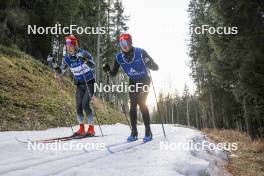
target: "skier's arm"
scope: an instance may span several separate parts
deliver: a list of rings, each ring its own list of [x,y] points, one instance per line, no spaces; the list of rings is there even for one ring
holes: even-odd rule
[[[55,69],[55,72],[60,75],[63,75],[66,71],[68,67],[69,66],[65,63],[64,58],[60,67],[57,66]]]
[[[114,66],[112,70],[110,71],[109,72],[110,75],[112,76],[116,76],[118,72],[120,66],[118,62],[117,61],[116,59],[114,65]]]
[[[85,51],[83,53],[83,57],[86,58],[87,58],[87,65],[92,69],[96,68],[95,67],[95,63],[94,60],[92,56],[89,52]]]
[[[116,76],[120,66],[118,62],[115,60],[114,66],[112,70],[111,69],[109,65],[108,64],[104,64],[103,66],[103,70],[108,73],[111,75],[109,76]]]
[[[159,69],[158,65],[154,62],[154,61],[148,54],[145,50],[142,50],[142,57],[146,66],[150,69],[155,71]]]

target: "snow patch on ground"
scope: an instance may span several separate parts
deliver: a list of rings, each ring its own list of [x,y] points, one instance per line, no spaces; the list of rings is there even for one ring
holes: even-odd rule
[[[137,175],[146,176],[150,175],[153,176],[188,175],[192,176],[201,175],[230,175],[222,167],[229,161],[226,153],[220,150],[212,150],[208,149],[202,150],[187,150],[180,148],[169,150],[165,150],[163,144],[167,143],[176,145],[186,143],[190,141],[194,143],[201,143],[208,140],[204,134],[197,130],[169,125],[165,125],[165,129],[167,134],[167,140],[163,137],[161,125],[151,125],[154,140],[143,145],[142,140],[144,133],[144,126],[139,125],[139,140],[131,143],[125,143],[126,137],[130,134],[130,130],[128,126],[121,124],[114,125],[103,125],[102,130],[106,136],[102,137],[80,139],[75,141],[76,143],[85,144],[103,143],[106,146],[104,150],[100,150],[92,151],[93,150],[54,151],[50,150],[46,151],[28,151],[27,144],[18,142],[15,138],[23,140],[31,139],[34,140],[66,136],[73,134],[71,129],[66,127],[60,128],[56,128],[40,131],[22,131],[0,132],[0,139],[1,140],[0,147],[0,175],[16,176],[23,175],[27,176],[30,175],[59,175],[63,176],[80,175],[97,175],[95,176],[118,175],[134,176]],[[97,135],[100,135],[100,129],[96,126]],[[68,143],[71,141],[66,141],[62,143]],[[73,130],[77,130],[77,125]]]

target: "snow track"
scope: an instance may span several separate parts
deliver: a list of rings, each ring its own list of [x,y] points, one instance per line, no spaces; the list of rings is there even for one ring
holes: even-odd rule
[[[0,160],[0,175],[13,176],[32,175],[36,176],[55,175],[59,175],[63,176],[68,175],[101,175],[105,176],[110,175],[126,175],[130,176],[141,175],[159,175],[201,175],[205,174],[212,175],[229,175],[222,168],[227,159],[225,153],[221,151],[207,151],[185,150],[181,149],[173,150],[166,150],[161,147],[161,142],[165,142],[177,144],[186,142],[191,139],[196,142],[200,142],[206,139],[201,132],[187,128],[168,125],[165,126],[168,138],[168,140],[163,139],[162,130],[160,125],[152,125],[152,129],[154,140],[146,143],[142,142],[144,127],[142,126],[139,127],[139,138],[136,142],[125,143],[126,138],[130,132],[128,127],[120,124],[110,125],[102,126],[105,134],[112,134],[108,136],[97,138],[86,138],[74,141],[77,143],[84,144],[91,143],[104,144],[104,149],[96,150],[73,150],[69,151],[61,150],[29,151],[27,144],[17,142],[14,138],[25,139],[42,139],[69,135],[71,130],[68,128],[58,128],[41,131],[1,132],[0,135],[1,142],[0,147],[1,152],[0,156],[2,160]],[[65,141],[61,143],[69,143],[69,141]],[[99,132],[98,127],[95,131]]]

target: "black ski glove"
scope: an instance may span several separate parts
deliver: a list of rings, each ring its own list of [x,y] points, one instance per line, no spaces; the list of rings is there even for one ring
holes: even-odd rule
[[[110,72],[110,66],[108,64],[104,64],[103,67],[103,71],[106,72]]]
[[[83,61],[82,62],[86,64],[88,63],[88,58],[80,56],[76,59]]]

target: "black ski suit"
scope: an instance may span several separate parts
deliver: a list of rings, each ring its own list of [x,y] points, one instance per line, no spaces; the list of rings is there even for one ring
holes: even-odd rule
[[[145,127],[145,135],[148,136],[151,134],[150,123],[150,117],[148,108],[146,105],[146,101],[148,93],[149,92],[145,92],[142,90],[137,91],[139,92],[129,92],[130,102],[130,119],[131,123],[132,131],[131,135],[136,136],[137,136],[138,133],[137,128],[137,105],[139,105],[140,111],[141,111]],[[142,49],[142,57],[146,67],[152,70],[158,70],[158,66],[148,54],[145,50]],[[136,80],[129,79],[129,85],[136,85],[137,83],[141,83],[144,85],[150,85],[150,77],[148,76],[149,77],[140,80],[134,81]],[[134,55],[134,47],[132,47],[130,51],[126,53],[122,52],[127,60],[127,62],[129,62],[133,59]],[[118,71],[120,66],[116,59],[112,71],[109,72],[111,76],[115,76],[116,75]]]

